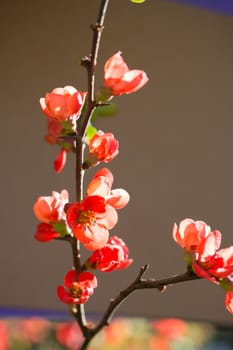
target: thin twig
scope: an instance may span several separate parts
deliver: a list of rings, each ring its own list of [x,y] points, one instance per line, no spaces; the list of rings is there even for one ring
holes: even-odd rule
[[[87,69],[88,79],[88,92],[86,100],[86,110],[81,125],[79,129],[79,135],[83,138],[85,134],[86,128],[90,120],[92,114],[97,105],[95,101],[95,70],[96,68],[99,49],[101,37],[104,27],[104,22],[107,9],[110,0],[101,0],[99,11],[97,18],[96,24],[91,26],[93,33],[92,47],[90,57],[83,57],[81,64]]]
[[[159,279],[149,278],[151,279],[141,279],[149,267],[149,265],[144,265],[140,270],[136,278],[128,287],[121,291],[115,299],[111,299],[108,307],[102,318],[95,328],[89,329],[87,330],[84,343],[79,350],[85,350],[90,342],[96,334],[100,332],[103,328],[109,324],[112,318],[120,305],[133,293],[137,290],[146,289],[157,289],[162,292],[166,287],[177,283],[200,279],[196,274],[191,271],[188,271],[182,274],[172,276],[167,278]]]

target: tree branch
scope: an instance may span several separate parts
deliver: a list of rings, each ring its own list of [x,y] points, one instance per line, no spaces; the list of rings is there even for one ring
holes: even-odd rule
[[[161,292],[165,290],[167,286],[170,286],[177,283],[200,279],[194,272],[188,270],[188,271],[182,274],[177,274],[167,278],[159,279],[149,278],[151,279],[144,279],[142,278],[145,273],[148,270],[149,264],[142,266],[136,278],[128,287],[121,291],[115,299],[111,299],[108,307],[105,313],[100,321],[95,328],[87,329],[85,336],[85,340],[80,350],[85,350],[90,342],[96,334],[100,332],[105,326],[109,325],[110,321],[120,305],[133,293],[137,290],[146,289],[157,289]]]

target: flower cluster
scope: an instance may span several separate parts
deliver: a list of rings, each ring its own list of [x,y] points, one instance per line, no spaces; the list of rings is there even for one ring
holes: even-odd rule
[[[53,191],[51,196],[43,196],[38,198],[34,205],[34,212],[37,219],[42,222],[37,226],[35,237],[38,241],[47,242],[57,238],[73,237],[82,242],[86,249],[93,251],[93,255],[89,258],[85,268],[96,269],[103,271],[112,271],[118,269],[123,269],[127,267],[132,263],[132,259],[128,259],[128,249],[122,239],[114,236],[109,239],[109,230],[113,228],[117,223],[118,219],[117,209],[123,208],[129,202],[129,195],[124,189],[112,189],[113,177],[112,173],[106,167],[98,171],[87,187],[87,194],[81,202],[68,203],[68,193],[65,189],[60,193]],[[84,284],[89,286],[87,282],[80,284],[80,277],[74,271],[67,274],[64,285],[70,289],[70,295],[74,295],[74,287],[69,287],[77,277],[78,289],[85,289]],[[77,303],[86,302],[88,298],[86,296],[81,298],[67,297],[68,292],[64,293],[64,288],[59,287],[58,291],[58,295],[61,300]],[[93,290],[90,294],[87,288],[88,297],[92,294]]]
[[[233,313],[233,246],[221,249],[220,248],[222,235],[218,230],[211,231],[211,228],[204,221],[195,221],[191,219],[184,219],[178,226],[174,223],[173,232],[173,238],[185,251],[185,259],[187,263],[199,277],[208,279],[210,281],[223,287],[226,292],[225,303],[226,307],[230,313]]]
[[[80,91],[72,86],[65,86],[64,88],[58,87],[54,89],[44,97],[40,98],[40,105],[42,110],[46,116],[47,120],[47,133],[44,138],[46,142],[52,145],[57,144],[60,148],[54,163],[54,169],[58,174],[62,171],[66,163],[67,153],[75,150],[76,146],[75,137],[78,131],[77,122],[82,116],[85,111],[85,101],[87,92]],[[98,100],[103,101],[108,100],[115,96],[123,94],[128,94],[138,90],[146,84],[148,80],[146,73],[140,70],[130,70],[121,55],[121,52],[116,52],[106,63],[104,69],[104,79],[103,84],[98,93],[99,97]],[[106,163],[112,160],[118,153],[118,148],[119,144],[112,133],[108,132],[98,131],[94,129],[94,133],[89,140],[87,136],[86,141],[89,147],[89,157],[85,160],[86,167],[94,166],[102,162]]]
[[[38,198],[34,205],[34,213],[40,223],[37,227],[35,238],[41,242],[47,242],[54,239],[75,240],[82,243],[86,249],[92,251],[91,255],[78,273],[77,269],[68,271],[64,280],[64,285],[57,288],[58,297],[65,303],[72,304],[84,304],[92,294],[97,286],[97,279],[92,273],[84,270],[95,269],[105,272],[127,268],[133,262],[129,257],[128,249],[123,240],[117,236],[109,237],[111,229],[115,227],[118,221],[117,210],[125,207],[129,200],[129,195],[124,189],[112,189],[113,175],[107,168],[101,168],[87,186],[85,197],[75,202],[69,202],[68,193],[65,189],[60,193],[53,191],[51,196],[43,196]],[[71,151],[76,152],[76,144],[80,126],[86,111],[85,101],[87,92],[82,92],[71,86],[65,86],[54,89],[44,97],[40,99],[40,105],[47,118],[48,128],[45,141],[52,145],[57,144],[60,148],[54,163],[55,172],[59,172],[63,169],[66,162],[67,153]],[[114,96],[131,93],[141,88],[149,80],[143,71],[135,70],[129,70],[119,51],[107,61],[104,68],[104,82],[98,94],[98,101],[103,102],[110,99]],[[119,152],[119,143],[111,132],[105,133],[101,130],[96,130],[90,122],[82,141],[87,144],[89,153],[82,163],[83,170],[96,166],[101,162],[107,163],[114,159]]]
[[[66,190],[62,190],[60,194],[59,192],[53,191],[51,196],[42,196],[37,199],[33,207],[36,218],[41,222],[37,227],[37,230],[35,234],[35,237],[38,241],[45,242],[49,241],[55,238],[69,234],[69,230],[66,223],[66,216],[64,210],[64,208],[69,199],[68,193]]]

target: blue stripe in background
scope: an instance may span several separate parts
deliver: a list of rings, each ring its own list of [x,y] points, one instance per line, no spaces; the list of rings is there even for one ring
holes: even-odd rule
[[[196,6],[200,8],[207,9],[209,10],[218,12],[222,14],[233,15],[233,0],[170,0],[170,1],[188,5]]]
[[[22,318],[35,316],[58,320],[69,319],[70,317],[68,313],[69,312],[47,310],[39,309],[16,308],[6,307],[1,307],[0,305],[0,318],[13,317],[22,317]]]

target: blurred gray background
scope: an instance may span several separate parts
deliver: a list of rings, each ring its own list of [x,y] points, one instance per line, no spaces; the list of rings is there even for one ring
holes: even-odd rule
[[[112,233],[121,236],[128,244],[134,263],[128,270],[99,275],[99,287],[87,305],[87,311],[102,312],[108,304],[110,298],[115,296],[135,278],[141,266],[147,262],[151,265],[146,277],[163,277],[183,272],[185,268],[182,251],[173,241],[171,234],[173,223],[189,217],[206,221],[214,229],[219,229],[223,234],[223,246],[233,245],[233,121],[232,117],[233,103],[232,92],[233,70],[233,17],[167,1],[157,0],[148,0],[142,5],[135,5],[125,0],[111,0],[101,47],[97,77],[97,86],[102,83],[104,61],[120,49],[130,68],[144,69],[151,79],[145,88],[134,94],[117,98],[118,114],[113,118],[98,120],[98,128],[113,132],[120,142],[120,155],[108,165],[115,177],[114,188],[123,187],[132,195],[128,206],[119,212],[119,223]],[[1,198],[0,291],[0,305],[4,306],[66,310],[66,306],[59,302],[56,295],[56,286],[62,283],[64,275],[72,263],[69,246],[60,242],[41,244],[33,239],[37,222],[32,211],[32,206],[37,197],[67,188],[74,200],[74,158],[70,155],[65,169],[59,176],[53,172],[52,165],[58,149],[43,142],[46,126],[45,118],[40,109],[38,101],[40,97],[57,86],[73,85],[80,89],[86,90],[86,71],[78,64],[83,55],[89,54],[92,35],[89,25],[95,22],[99,0],[42,0],[38,1],[24,0],[18,1],[10,0],[1,3],[0,19],[1,53]],[[162,295],[156,290],[137,291],[117,312],[130,315],[170,316],[204,320],[208,319],[233,324],[233,316],[226,311],[224,304],[224,291],[207,281],[194,281],[170,287]],[[88,176],[92,176],[97,169],[93,169]]]

